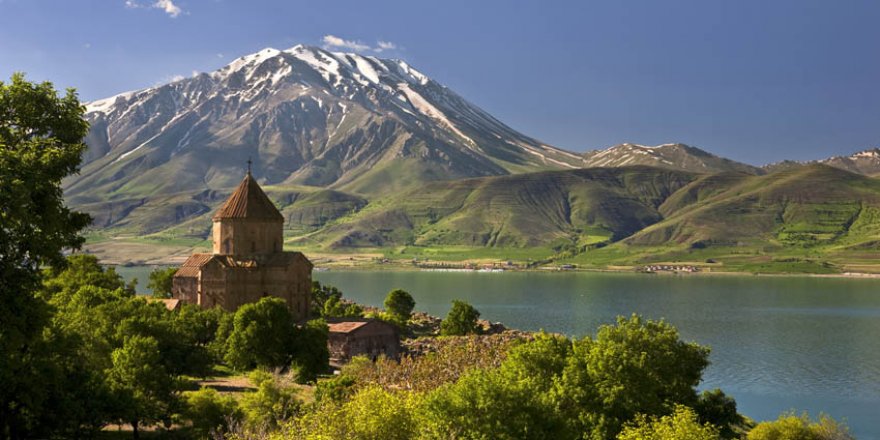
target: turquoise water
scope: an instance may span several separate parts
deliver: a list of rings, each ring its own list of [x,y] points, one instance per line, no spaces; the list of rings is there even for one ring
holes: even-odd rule
[[[339,287],[347,297],[364,304],[380,306],[386,293],[393,288],[407,289],[417,301],[417,309],[443,317],[453,298],[468,301],[481,311],[484,318],[525,330],[544,330],[578,336],[594,333],[599,325],[613,322],[616,316],[637,313],[656,320],[662,318],[675,325],[684,338],[713,348],[701,388],[720,388],[737,399],[740,412],[758,420],[774,419],[782,412],[793,409],[809,411],[814,416],[822,412],[845,419],[859,439],[880,439],[880,280],[796,277],[731,276],[659,276],[613,273],[474,273],[332,271],[314,273],[316,280]],[[136,276],[145,281],[149,268],[124,268],[119,271],[126,277]]]

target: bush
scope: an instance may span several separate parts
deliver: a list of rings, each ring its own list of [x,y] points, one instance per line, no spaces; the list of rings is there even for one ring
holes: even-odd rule
[[[665,416],[648,418],[642,415],[636,418],[634,422],[625,426],[616,439],[620,440],[721,440],[719,430],[710,424],[701,424],[696,414],[692,409],[682,406],[677,406],[673,414]]]
[[[208,438],[212,432],[222,432],[229,428],[228,423],[240,420],[242,416],[238,406],[238,402],[231,396],[223,396],[213,388],[202,388],[197,391],[191,391],[183,393],[184,406],[182,415],[184,419],[190,421],[195,432],[199,438]]]
[[[445,336],[451,336],[473,334],[479,333],[478,320],[481,314],[474,307],[464,301],[454,300],[452,303],[452,307],[448,313],[446,318],[441,322],[441,334]]]
[[[255,370],[249,377],[250,381],[257,387],[257,391],[245,394],[241,397],[240,406],[247,426],[253,431],[263,431],[274,428],[293,417],[299,410],[302,404],[298,397],[298,389],[292,384],[286,383],[284,379],[261,370]]]
[[[818,421],[813,422],[806,413],[798,416],[793,413],[784,414],[774,421],[761,422],[752,429],[747,436],[747,440],[850,440],[854,439],[845,425],[836,421],[827,415],[820,415]]]
[[[375,386],[371,386],[357,392],[350,400],[341,404],[333,404],[329,403],[320,405],[313,411],[299,418],[289,429],[284,438],[368,440],[405,440],[417,438],[418,426],[415,416],[417,413],[414,395],[387,391]]]

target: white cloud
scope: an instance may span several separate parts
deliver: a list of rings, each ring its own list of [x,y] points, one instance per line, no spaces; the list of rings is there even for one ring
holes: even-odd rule
[[[323,40],[325,47],[332,48],[339,48],[350,49],[356,51],[367,51],[372,49],[371,47],[365,44],[361,43],[351,40],[345,40],[339,37],[332,35],[324,35]]]
[[[377,52],[381,52],[387,50],[393,50],[397,49],[397,45],[391,42],[379,40],[375,49],[373,49]]]
[[[162,9],[166,13],[173,18],[175,18],[183,12],[181,8],[174,4],[172,0],[157,0],[151,7]]]
[[[328,34],[324,36],[322,40],[324,44],[324,49],[345,49],[360,52],[371,52],[380,53],[387,50],[395,50],[399,47],[391,42],[381,40],[377,41],[376,46],[371,46],[362,42],[353,40],[346,40],[337,36]]]
[[[179,6],[175,4],[173,0],[157,0],[152,3],[148,6],[152,8],[161,9],[172,18],[176,18],[184,12]],[[125,7],[133,9],[149,7],[143,4],[137,0],[125,0]]]

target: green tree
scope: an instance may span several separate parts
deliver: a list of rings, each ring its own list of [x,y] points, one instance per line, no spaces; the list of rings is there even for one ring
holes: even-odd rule
[[[345,301],[340,297],[330,296],[324,304],[322,313],[319,315],[326,318],[341,317],[362,317],[364,313],[363,308],[357,304]]]
[[[312,382],[316,380],[318,375],[327,372],[329,365],[329,352],[328,343],[329,329],[324,319],[316,319],[308,322],[305,326],[295,328],[292,348],[293,358],[290,366],[295,370],[297,382],[302,383]]]
[[[481,313],[472,306],[464,301],[457,300],[453,300],[451,308],[446,317],[441,323],[441,334],[445,336],[450,336],[472,334],[479,333],[480,329],[478,322]]]
[[[619,440],[721,440],[719,430],[710,424],[701,424],[695,412],[690,408],[683,406],[677,406],[672,414],[660,417],[646,417],[642,415],[638,416],[633,423],[627,425],[616,438]]]
[[[386,312],[388,312],[394,320],[405,326],[410,318],[415,305],[415,301],[409,293],[401,289],[394,289],[388,293],[384,301],[384,305]]]
[[[257,302],[244,305],[236,311],[232,331],[227,341],[225,360],[230,366],[238,370],[248,370],[257,367],[273,368],[286,367],[291,363],[294,348],[295,328],[295,322],[286,304],[282,299],[273,297],[266,297]]]
[[[695,344],[681,341],[676,329],[663,321],[650,321],[633,314],[631,318],[618,317],[616,325],[601,326],[595,339],[588,337],[574,342],[571,354],[553,392],[557,407],[566,413],[566,419],[572,422],[574,431],[587,432],[595,439],[610,439],[615,437],[625,423],[634,419],[635,415],[657,416],[669,414],[677,403],[692,407],[698,401],[695,388],[701,380],[702,372],[708,364],[709,349]]]
[[[440,388],[429,394],[420,422],[426,438],[441,439],[447,438],[512,440],[525,439],[552,439],[567,438],[564,433],[565,425],[546,401],[540,398],[539,390],[529,382],[514,380],[500,370],[478,370],[469,371],[452,385]]]
[[[139,429],[142,424],[150,424],[170,418],[175,398],[175,385],[173,377],[167,372],[162,364],[158,343],[153,337],[133,336],[126,339],[122,347],[112,352],[112,367],[106,372],[108,384],[115,397],[114,403],[119,419],[131,425],[135,439],[139,438]]]
[[[45,385],[51,381],[40,375],[46,372],[46,358],[51,355],[42,338],[44,329],[49,321],[49,312],[44,302],[33,295],[39,286],[41,266],[63,266],[62,249],[79,247],[84,240],[77,233],[90,223],[88,215],[72,211],[64,205],[60,183],[63,178],[77,172],[85,146],[82,141],[88,130],[88,125],[83,118],[84,111],[74,90],[68,89],[66,95],[60,97],[50,82],[32,83],[16,72],[9,83],[0,82],[0,215],[0,329],[0,432],[1,437],[23,437],[35,430],[48,395]]]
[[[182,415],[183,419],[190,421],[193,429],[199,438],[211,438],[212,432],[221,432],[227,430],[230,421],[236,421],[241,419],[242,415],[237,401],[234,397],[221,395],[217,390],[210,388],[202,388],[196,391],[191,391],[183,393],[184,402]]]
[[[324,316],[323,312],[325,308],[325,304],[331,299],[335,299],[337,302],[341,302],[342,294],[336,287],[328,285],[323,285],[318,281],[312,281],[311,300],[311,316]]]
[[[719,389],[703,391],[698,400],[694,408],[702,423],[710,423],[719,428],[720,435],[726,439],[732,439],[738,437],[735,429],[741,426],[744,422],[743,418],[737,411],[737,406],[735,401],[732,397],[728,396]]]
[[[151,291],[153,296],[159,298],[171,298],[172,292],[173,275],[177,272],[177,268],[172,267],[170,268],[158,268],[153,270],[149,275],[149,281],[147,286]]]

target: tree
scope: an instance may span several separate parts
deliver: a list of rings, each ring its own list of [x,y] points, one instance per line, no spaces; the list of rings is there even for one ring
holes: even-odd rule
[[[341,297],[331,296],[326,301],[324,304],[322,313],[319,315],[325,318],[342,317],[361,317],[364,313],[363,308],[357,304],[341,299]]]
[[[245,304],[236,311],[232,331],[227,341],[227,349],[224,360],[232,367],[238,370],[247,370],[257,367],[272,368],[287,367],[291,363],[294,346],[295,328],[294,320],[286,304],[282,299],[273,297],[266,297],[255,303]]]
[[[401,289],[394,289],[388,293],[384,301],[385,310],[391,315],[394,320],[405,325],[409,320],[415,305],[415,301],[409,293]]]
[[[175,391],[174,381],[164,368],[157,341],[152,337],[134,336],[125,340],[123,346],[112,353],[112,367],[106,372],[108,384],[115,397],[117,415],[120,420],[131,424],[135,440],[139,437],[139,428],[141,424],[150,424],[170,417]]]
[[[328,285],[323,285],[318,281],[312,281],[311,300],[311,315],[316,316],[324,316],[323,312],[325,308],[325,304],[331,299],[335,298],[337,302],[340,302],[342,297],[342,292],[337,289],[336,287]]]
[[[478,322],[481,313],[465,301],[455,300],[452,303],[452,307],[448,313],[446,318],[441,322],[441,335],[448,336],[472,334],[481,332]]]
[[[66,95],[61,98],[49,81],[38,84],[27,81],[23,74],[15,73],[9,83],[0,82],[0,215],[0,329],[0,409],[0,437],[22,437],[35,428],[47,395],[45,385],[50,382],[39,376],[45,370],[38,365],[49,355],[41,338],[49,319],[49,312],[44,302],[33,295],[39,286],[41,266],[63,266],[62,249],[79,247],[84,240],[77,233],[90,223],[88,215],[69,210],[64,204],[60,185],[62,178],[77,172],[85,146],[82,141],[88,130],[88,125],[83,118],[84,111],[73,89],[68,89]]]
[[[158,268],[153,270],[149,275],[149,281],[147,286],[151,291],[153,296],[159,298],[171,298],[172,291],[173,275],[177,272],[177,268],[172,267],[170,268]]]
[[[701,424],[695,412],[690,408],[683,406],[677,406],[672,414],[660,417],[646,417],[642,415],[636,418],[635,422],[626,426],[617,437],[618,440],[721,440],[719,430],[710,424]]]
[[[701,422],[706,423],[710,423],[719,428],[720,435],[726,439],[732,439],[737,437],[736,428],[743,424],[743,417],[737,411],[737,406],[735,401],[732,397],[728,396],[719,389],[713,390],[706,390],[699,396],[699,400],[694,408]]]
[[[327,372],[329,365],[329,352],[328,343],[329,329],[324,319],[316,319],[308,322],[305,326],[296,328],[294,332],[292,352],[293,358],[291,365],[296,372],[296,380],[300,383],[314,382],[318,375]]]
[[[556,405],[567,413],[566,419],[572,421],[574,431],[590,432],[594,438],[612,438],[619,433],[624,423],[631,421],[639,413],[649,417],[669,414],[677,403],[691,407],[698,401],[695,388],[701,380],[702,372],[708,364],[709,348],[679,340],[677,329],[663,321],[645,320],[636,314],[629,318],[618,317],[616,325],[601,326],[595,339],[589,337],[574,341],[571,354],[553,392]]]
[[[501,439],[511,440],[526,439],[549,439],[570,438],[564,434],[565,425],[532,384],[526,381],[513,380],[501,370],[485,370],[475,369],[468,372],[452,385],[439,388],[428,395],[421,422],[427,438]]]

